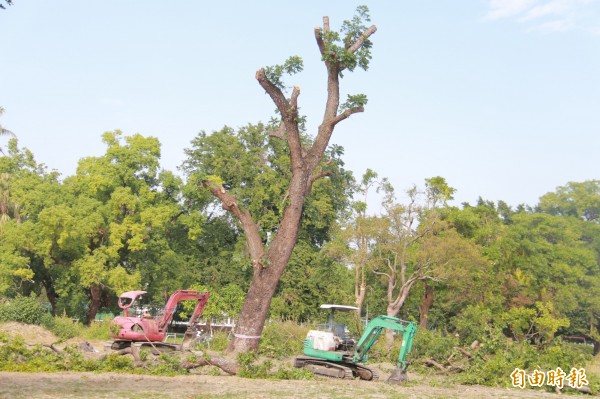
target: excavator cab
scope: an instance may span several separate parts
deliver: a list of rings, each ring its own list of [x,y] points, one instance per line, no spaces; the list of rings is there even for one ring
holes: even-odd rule
[[[348,312],[357,311],[360,309],[353,306],[329,304],[323,304],[319,308],[329,310],[329,315],[326,330],[332,332],[335,344],[335,350],[349,351],[353,351],[356,344],[356,339],[350,335],[347,325],[338,322],[335,318],[335,312]]]
[[[123,311],[123,316],[128,318],[129,314],[129,310],[134,304],[138,305],[142,300],[144,294],[146,294],[146,291],[130,291],[124,293],[119,296],[118,301],[118,305]]]

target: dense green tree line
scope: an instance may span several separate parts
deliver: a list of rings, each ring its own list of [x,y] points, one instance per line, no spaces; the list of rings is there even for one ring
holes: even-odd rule
[[[267,129],[261,124],[241,128],[237,131],[227,128],[210,135],[202,133],[193,141],[183,170],[191,170],[186,183],[171,172],[159,170],[160,144],[156,139],[139,135],[123,136],[120,131],[103,134],[106,152],[102,157],[81,158],[75,175],[63,178],[37,163],[30,151],[18,147],[16,140],[10,140],[7,156],[0,158],[2,217],[0,237],[0,294],[6,298],[33,293],[43,296],[57,315],[64,312],[91,322],[100,308],[115,308],[117,296],[121,291],[144,288],[156,303],[162,303],[173,290],[201,285],[217,293],[237,288],[242,292],[248,288],[252,267],[243,233],[234,218],[222,211],[208,191],[198,188],[197,174],[231,157],[240,161],[239,173],[223,174],[230,182],[232,192],[244,191],[266,234],[263,240],[268,241],[268,231],[276,231],[274,217],[281,209],[286,171],[284,146],[276,147],[273,153],[247,151],[263,140],[270,140]],[[279,317],[297,320],[307,320],[313,317],[320,303],[339,299],[346,302],[346,286],[352,282],[345,275],[346,269],[320,253],[320,248],[329,238],[329,228],[349,199],[351,174],[343,169],[340,149],[329,150],[331,178],[315,184],[314,194],[307,202],[300,241],[291,262],[291,271],[283,277],[274,311]],[[269,174],[255,167],[263,156],[270,157],[279,172]],[[333,282],[340,285],[330,290]]]
[[[543,196],[535,206],[512,207],[480,199],[475,205],[448,206],[454,190],[440,177],[426,180],[423,190],[415,186],[409,190],[406,203],[398,202],[389,183],[370,170],[359,183],[343,167],[341,148],[333,148],[328,153],[331,177],[315,183],[315,190],[307,199],[299,241],[271,305],[271,317],[301,321],[318,319],[318,304],[328,302],[361,304],[364,314],[390,314],[419,321],[422,327],[462,335],[465,340],[481,338],[487,322],[495,325],[506,337],[543,344],[558,335],[585,337],[593,342],[600,339],[598,324],[600,320],[600,224],[600,181],[571,182]],[[235,316],[253,272],[242,229],[234,218],[221,210],[213,197],[196,183],[234,158],[239,164],[228,173],[219,172],[229,190],[249,200],[247,206],[253,210],[265,232],[264,243],[278,226],[272,221],[281,210],[288,170],[284,146],[271,145],[272,152],[257,151],[265,140],[273,140],[261,124],[236,129],[226,128],[212,134],[200,133],[187,152],[186,181],[172,172],[160,170],[160,143],[155,138],[111,132],[104,133],[105,155],[81,159],[75,175],[62,178],[36,162],[32,153],[11,140],[5,156],[0,157],[0,293],[4,299],[34,293],[50,304],[53,312],[92,320],[100,308],[113,308],[120,291],[144,288],[158,304],[174,289],[203,287],[215,292],[214,316],[224,311]],[[365,211],[368,188],[384,190],[383,214],[374,216]],[[266,156],[275,167],[265,171],[257,167]]]

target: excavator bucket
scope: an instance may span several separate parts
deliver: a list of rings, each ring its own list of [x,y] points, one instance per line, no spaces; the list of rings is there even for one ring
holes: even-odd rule
[[[407,370],[400,367],[397,367],[388,378],[385,382],[392,384],[403,384],[407,382],[408,380]]]
[[[194,340],[196,335],[195,331],[191,328],[188,327],[185,332],[181,346],[182,350],[188,349],[192,344]]]

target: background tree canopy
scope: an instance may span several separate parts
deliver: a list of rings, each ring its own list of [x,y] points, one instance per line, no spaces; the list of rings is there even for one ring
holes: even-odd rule
[[[213,292],[210,315],[238,315],[241,296],[249,287],[252,269],[244,235],[237,221],[218,207],[213,197],[195,188],[195,181],[211,175],[218,164],[234,159],[238,165],[220,177],[229,190],[245,201],[258,217],[265,244],[277,227],[274,219],[281,211],[288,174],[286,150],[264,125],[256,123],[236,130],[226,127],[210,135],[201,132],[193,141],[184,168],[188,182],[169,171],[159,171],[160,145],[156,139],[113,132],[104,133],[105,155],[82,159],[76,174],[62,179],[36,162],[32,153],[10,140],[6,156],[0,157],[0,294],[6,298],[35,293],[50,304],[54,312],[90,320],[102,308],[115,310],[117,295],[124,290],[144,288],[158,305],[175,289],[202,287]],[[416,281],[397,315],[420,321],[422,328],[456,331],[468,340],[484,333],[473,322],[491,320],[510,338],[549,341],[555,336],[581,336],[599,342],[600,301],[596,294],[600,288],[600,230],[596,210],[600,195],[600,180],[581,182],[571,182],[541,197],[539,204],[512,209],[504,203],[480,200],[474,205],[451,206],[443,201],[415,213],[418,236],[429,223],[435,209],[436,228],[420,238],[406,254],[405,267],[411,273],[426,264],[433,278]],[[270,317],[304,322],[318,320],[320,303],[357,304],[356,286],[364,285],[363,316],[387,313],[389,279],[383,275],[402,246],[402,237],[393,221],[394,213],[368,215],[364,196],[369,181],[385,184],[372,170],[359,185],[343,166],[343,149],[334,146],[326,153],[332,178],[318,182],[307,200],[297,246],[276,291]],[[388,210],[407,210],[408,205],[388,199]],[[447,195],[436,189],[423,205],[431,205],[434,194]]]

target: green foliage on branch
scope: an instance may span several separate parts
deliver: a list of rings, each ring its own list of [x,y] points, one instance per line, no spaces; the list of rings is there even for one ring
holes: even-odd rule
[[[285,86],[283,80],[282,81],[283,74],[292,75],[299,73],[303,70],[303,62],[301,57],[297,56],[290,56],[283,64],[265,67],[265,74],[267,78],[272,84],[276,86],[281,90],[285,90]]]
[[[554,311],[552,303],[545,303],[537,302],[534,308],[516,307],[509,310],[502,315],[502,319],[510,330],[513,337],[518,341],[529,340],[533,339],[537,342],[547,342],[552,340],[559,329],[571,326],[568,318],[558,318],[553,315]]]
[[[355,95],[348,95],[347,99],[348,100],[341,105],[340,106],[340,112],[342,112],[348,109],[354,109],[358,108],[363,107],[367,104],[368,100],[366,95],[362,94],[357,94]]]
[[[323,60],[340,66],[340,76],[345,68],[352,72],[357,66],[364,70],[368,69],[369,63],[372,57],[371,54],[372,43],[369,39],[365,39],[363,45],[354,52],[349,51],[354,42],[361,37],[368,27],[365,23],[370,22],[369,8],[363,5],[357,7],[355,16],[350,20],[345,20],[339,32],[334,31],[322,32],[322,38],[326,45]]]

